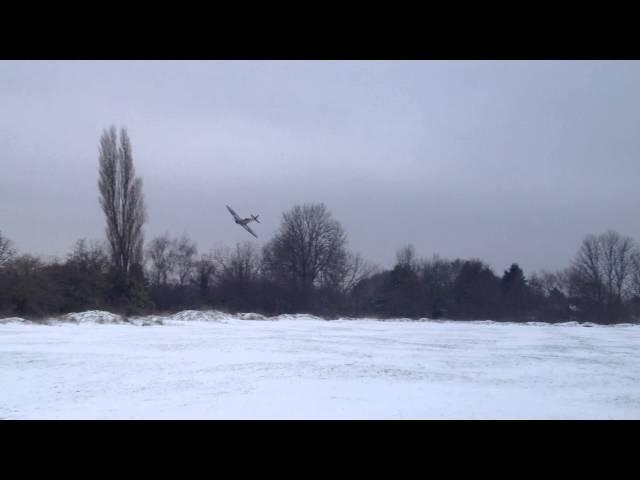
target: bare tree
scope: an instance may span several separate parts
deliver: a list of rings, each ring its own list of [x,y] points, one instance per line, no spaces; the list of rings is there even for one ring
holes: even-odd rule
[[[260,251],[255,244],[248,242],[238,243],[233,250],[228,248],[216,249],[213,256],[216,267],[215,284],[216,301],[233,310],[242,310],[253,309],[260,305],[261,256]]]
[[[167,232],[163,235],[155,238],[150,242],[146,253],[147,257],[150,262],[150,275],[152,284],[166,286],[175,268],[175,257],[174,253],[175,241],[171,239]]]
[[[400,266],[407,267],[416,272],[417,272],[420,266],[420,261],[418,260],[414,246],[412,244],[408,244],[397,251],[396,256],[396,264]]]
[[[66,310],[95,309],[103,309],[107,303],[106,295],[108,288],[109,258],[105,245],[100,242],[88,242],[84,239],[79,239],[67,256],[66,262],[53,270],[59,272],[56,280],[63,289],[63,301],[62,308]]]
[[[2,287],[9,292],[9,309],[20,315],[26,314],[39,315],[50,312],[56,305],[56,292],[58,285],[51,280],[45,264],[41,259],[29,254],[24,254],[13,258],[7,264],[8,283]]]
[[[529,284],[532,289],[543,296],[549,296],[554,290],[566,296],[569,296],[569,276],[570,272],[566,270],[562,270],[554,272],[546,270],[541,270],[540,272],[532,274],[529,280]]]
[[[295,287],[307,290],[344,270],[344,265],[347,259],[346,244],[346,235],[340,223],[333,218],[324,204],[306,204],[302,206],[296,206],[291,210],[283,214],[280,228],[275,236],[265,247],[264,253],[266,267],[273,276],[290,284]]]
[[[194,263],[194,274],[191,282],[198,287],[201,295],[202,299],[206,300],[211,282],[216,272],[216,267],[214,261],[214,257],[212,253],[202,254]]]
[[[180,239],[176,241],[173,259],[178,280],[179,286],[184,286],[189,283],[191,276],[194,271],[195,261],[195,257],[197,254],[197,247],[195,243],[190,240],[188,236],[185,233]]]
[[[624,237],[613,231],[609,231],[601,237],[605,270],[606,287],[611,299],[622,299],[628,293],[633,272],[633,255],[636,247],[633,241],[630,237]]]
[[[640,297],[640,249],[635,249],[632,256],[631,294],[636,297]]]
[[[570,278],[571,294],[585,302],[586,307],[592,315],[604,315],[603,321],[611,321],[616,319],[623,301],[633,288],[634,258],[637,248],[631,238],[622,236],[614,231],[609,231],[599,236],[590,235],[585,238],[572,265],[570,272]]]
[[[422,294],[426,312],[435,318],[439,318],[446,314],[452,307],[454,302],[454,288],[455,282],[464,263],[461,259],[451,260],[442,258],[435,254],[431,259],[426,259],[420,263],[419,278],[422,285]]]
[[[77,241],[67,257],[67,264],[72,265],[84,271],[106,273],[108,262],[108,255],[106,254],[104,245],[100,242],[94,241],[90,243],[84,238]]]
[[[227,248],[217,249],[213,254],[213,261],[215,262],[217,279],[219,283],[226,282],[241,283],[256,280],[260,274],[261,262],[261,254],[257,247],[249,241],[236,244],[234,251]]]
[[[3,236],[0,230],[0,266],[4,265],[5,263],[15,255],[15,251],[12,247],[12,242],[7,238]]]
[[[602,253],[600,247],[598,238],[594,235],[588,235],[583,241],[574,261],[570,273],[571,295],[590,298],[600,305],[604,300],[604,275],[601,268],[602,262]]]
[[[342,276],[342,289],[343,293],[348,294],[352,292],[356,285],[357,285],[362,281],[374,275],[379,269],[374,265],[362,258],[360,254],[349,252],[345,264],[345,270]]]
[[[133,266],[140,266],[142,262],[143,233],[142,228],[146,218],[146,211],[144,203],[142,188],[142,180],[135,176],[131,144],[126,129],[121,129],[119,146],[115,127],[112,126],[101,135],[99,147],[99,179],[100,203],[106,217],[107,223],[106,231],[113,265],[126,278],[130,273]]]

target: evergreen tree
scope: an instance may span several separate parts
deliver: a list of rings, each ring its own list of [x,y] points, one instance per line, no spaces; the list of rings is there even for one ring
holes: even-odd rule
[[[529,301],[529,288],[523,270],[515,263],[511,265],[510,269],[505,271],[501,280],[501,290],[503,313],[508,319],[525,319],[528,311]]]

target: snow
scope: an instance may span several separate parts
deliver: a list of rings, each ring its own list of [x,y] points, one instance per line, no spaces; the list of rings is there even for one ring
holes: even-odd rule
[[[223,313],[215,311],[206,311],[186,310],[188,311],[183,311],[170,316],[167,320],[174,321],[204,321],[223,322],[227,316]]]
[[[231,315],[213,311],[185,311],[173,315],[127,318],[96,311],[70,314],[42,325],[18,318],[0,319],[0,419],[450,419],[640,419],[640,325],[598,325],[562,324],[431,321],[322,320],[306,315],[290,315],[268,318],[258,314]]]
[[[77,323],[123,323],[124,321],[121,316],[105,311],[85,311],[87,312],[73,313],[66,314],[61,318],[65,321],[69,321]]]
[[[263,315],[255,313],[242,313],[238,315],[238,317],[243,320],[272,320],[275,318],[271,317],[266,317]]]
[[[18,317],[10,317],[6,318],[0,318],[0,324],[15,323],[23,323],[26,321],[22,318]]]

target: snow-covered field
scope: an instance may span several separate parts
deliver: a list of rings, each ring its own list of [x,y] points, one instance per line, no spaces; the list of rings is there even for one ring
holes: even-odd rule
[[[258,315],[231,316],[215,312],[182,312],[174,316],[141,318],[125,323],[107,313],[85,312],[42,326],[15,319],[0,320],[0,419],[327,419],[640,419],[640,325],[596,326],[469,322],[344,320],[326,321],[304,316],[283,316],[268,320]]]

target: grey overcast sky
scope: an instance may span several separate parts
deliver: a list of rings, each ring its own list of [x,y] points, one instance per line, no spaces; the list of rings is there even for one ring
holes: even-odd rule
[[[22,253],[63,257],[78,238],[103,239],[105,221],[97,199],[97,143],[105,126],[126,126],[132,141],[135,167],[143,180],[149,219],[144,231],[147,241],[160,233],[189,234],[201,251],[253,238],[233,223],[224,206],[228,203],[242,215],[261,214],[257,244],[264,244],[277,229],[282,212],[301,202],[324,202],[347,231],[351,248],[384,268],[393,264],[397,248],[412,242],[421,256],[480,257],[500,273],[515,260],[528,272],[567,267],[585,235],[613,228],[640,241],[640,62],[515,61],[196,61],[0,61],[0,229]]]

